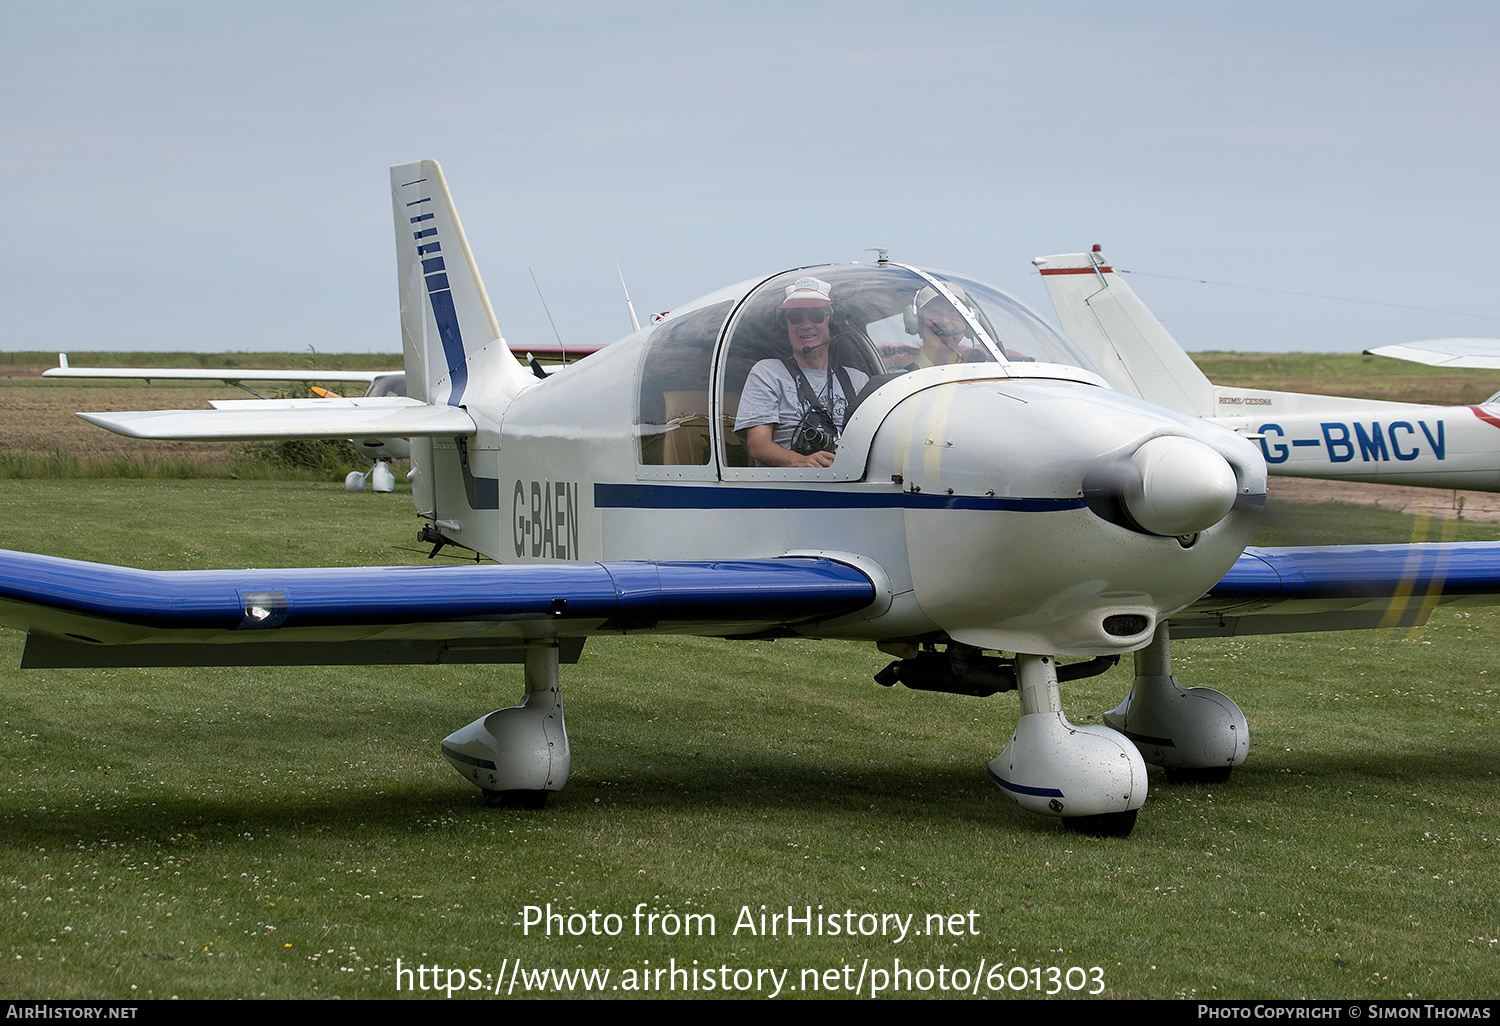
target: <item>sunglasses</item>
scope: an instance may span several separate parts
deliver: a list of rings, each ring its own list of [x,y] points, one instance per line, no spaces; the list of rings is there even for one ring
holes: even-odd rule
[[[942,338],[967,335],[969,331],[968,325],[964,322],[933,319],[926,319],[924,323],[924,329]]]
[[[795,309],[785,311],[787,322],[794,325],[802,323],[804,319],[816,324],[821,323],[828,317],[828,310],[824,308],[813,308],[802,310]]]

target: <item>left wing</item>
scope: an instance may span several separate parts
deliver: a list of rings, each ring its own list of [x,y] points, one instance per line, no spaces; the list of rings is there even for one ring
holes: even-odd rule
[[[0,624],[29,632],[22,666],[293,665],[324,663],[416,663],[518,661],[517,651],[530,642],[629,631],[654,631],[721,636],[765,635],[857,611],[877,599],[871,578],[850,566],[815,556],[729,561],[566,563],[554,564],[152,571],[0,550]]]
[[[1433,609],[1442,604],[1493,604],[1500,601],[1500,542],[1330,546],[1247,549],[1226,576],[1202,599],[1170,618],[1172,638],[1206,637],[1388,627],[1410,627],[1425,624]]]

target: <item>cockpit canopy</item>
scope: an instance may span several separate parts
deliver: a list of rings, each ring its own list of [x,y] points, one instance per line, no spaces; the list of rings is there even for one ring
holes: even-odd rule
[[[707,465],[711,456],[711,397],[716,390],[725,466],[749,466],[744,440],[733,431],[740,398],[752,368],[761,361],[793,358],[783,306],[789,285],[810,276],[827,283],[831,304],[821,308],[828,322],[828,365],[858,371],[853,379],[863,381],[853,405],[887,381],[920,368],[954,364],[995,363],[998,377],[1008,373],[1007,365],[1021,362],[1055,364],[1095,371],[1085,355],[1021,303],[988,285],[960,275],[887,263],[796,269],[773,277],[740,294],[718,295],[664,321],[648,338],[640,376],[639,453],[643,465]]]

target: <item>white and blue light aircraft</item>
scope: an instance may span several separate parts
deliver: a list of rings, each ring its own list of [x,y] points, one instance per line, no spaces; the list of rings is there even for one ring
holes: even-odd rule
[[[1065,332],[1085,350],[1112,388],[1222,425],[1257,443],[1272,475],[1500,492],[1500,395],[1475,405],[1451,407],[1220,386],[1210,382],[1095,246],[1091,252],[1040,257],[1035,260]],[[1375,350],[1383,354],[1432,363],[1439,352],[1473,357],[1486,340],[1451,340]]]
[[[1111,389],[1079,350],[1015,300],[970,278],[888,262],[798,269],[719,290],[544,380],[526,371],[504,342],[437,163],[425,161],[391,169],[408,395],[349,404],[235,404],[234,409],[86,415],[100,425],[148,438],[410,437],[414,498],[427,538],[476,550],[500,565],[151,572],[12,552],[0,554],[0,623],[28,630],[24,666],[259,665],[329,662],[523,662],[525,697],[449,735],[441,752],[491,803],[539,804],[565,784],[571,768],[558,671],[592,634],[670,632],[734,638],[808,637],[865,640],[893,657],[880,682],[971,696],[1018,690],[1021,713],[1008,747],[988,765],[993,780],[1021,806],[1088,832],[1128,834],[1147,795],[1146,758],[1182,774],[1226,775],[1248,752],[1248,726],[1237,704],[1212,689],[1180,687],[1170,673],[1169,624],[1181,637],[1413,623],[1440,601],[1483,600],[1500,591],[1500,555],[1492,545],[1245,551],[1264,502],[1267,472],[1259,448],[1233,431]],[[823,350],[832,369],[807,402],[790,450],[810,466],[759,465],[747,447],[751,383]],[[1136,683],[1107,726],[1071,724],[1063,713],[1058,682],[1095,673],[1135,651]]]

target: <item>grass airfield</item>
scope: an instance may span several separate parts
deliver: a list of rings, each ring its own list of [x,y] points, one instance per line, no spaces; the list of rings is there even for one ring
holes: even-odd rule
[[[1034,996],[1054,988],[1047,967],[1088,969],[1056,983],[1061,995],[1131,998],[1456,998],[1493,996],[1500,969],[1496,708],[1497,612],[1441,609],[1425,629],[1179,643],[1173,657],[1182,682],[1219,687],[1240,702],[1251,722],[1250,761],[1222,786],[1168,786],[1157,772],[1133,837],[1083,839],[1013,807],[987,779],[983,765],[1003,749],[1018,712],[1013,695],[983,700],[878,688],[869,678],[886,660],[867,645],[785,641],[752,643],[657,637],[593,639],[562,677],[574,760],[570,784],[541,812],[488,809],[438,755],[446,733],[520,695],[519,667],[18,670],[22,635],[0,630],[0,878],[5,886],[0,991],[10,998],[403,997],[418,980],[395,970],[440,966],[443,980],[519,997],[535,970],[611,970],[602,996],[665,996],[640,987],[645,969],[750,970],[764,997],[784,971],[782,996],[807,997],[805,970],[844,984],[899,965],[917,975],[896,996],[959,996],[936,985],[938,969],[1010,981],[995,997]],[[0,546],[156,568],[423,562],[408,495],[345,494],[337,482],[76,480],[7,480],[0,495]],[[1373,508],[1272,505],[1260,543],[1500,537],[1500,525],[1416,520]],[[734,928],[742,910],[762,907],[903,915],[958,915],[958,936],[768,936]],[[1129,689],[1125,666],[1063,688],[1073,720],[1093,723]],[[550,903],[554,912],[621,916],[618,936],[524,932],[523,909]],[[715,916],[714,936],[662,935],[690,914]],[[639,907],[660,929],[637,937],[632,913]]]

